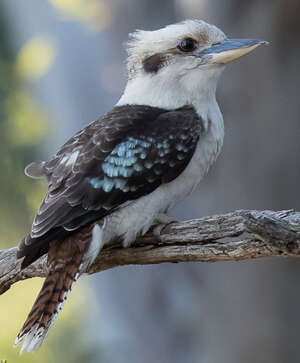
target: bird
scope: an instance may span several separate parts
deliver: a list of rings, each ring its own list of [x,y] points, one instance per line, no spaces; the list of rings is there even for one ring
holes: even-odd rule
[[[25,268],[43,255],[47,254],[47,276],[28,316],[15,341],[15,346],[22,342],[21,352],[34,352],[41,346],[64,304],[74,284],[94,261],[104,246],[121,240],[123,247],[129,247],[137,237],[154,228],[154,234],[158,238],[163,227],[172,221],[169,213],[174,206],[195,190],[219,154],[223,143],[224,133],[224,124],[222,115],[216,99],[216,89],[219,78],[226,64],[250,52],[267,41],[256,39],[230,39],[218,27],[196,19],[172,24],[156,30],[137,30],[130,34],[127,46],[127,83],[124,91],[116,105],[102,117],[86,126],[72,137],[48,161],[34,162],[25,167],[25,174],[32,178],[44,178],[47,184],[47,190],[34,219],[29,233],[19,244],[17,258],[22,260],[21,269]]]

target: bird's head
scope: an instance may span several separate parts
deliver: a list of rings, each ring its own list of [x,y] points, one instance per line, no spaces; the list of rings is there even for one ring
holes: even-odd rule
[[[219,77],[226,64],[250,52],[258,46],[267,42],[255,39],[230,39],[217,27],[200,20],[188,20],[170,25],[155,31],[146,31],[138,30],[130,35],[130,40],[127,45],[128,55],[127,65],[128,71],[128,83],[123,96],[118,104],[132,103],[172,108],[179,107],[187,103],[193,103],[193,98],[214,94]]]

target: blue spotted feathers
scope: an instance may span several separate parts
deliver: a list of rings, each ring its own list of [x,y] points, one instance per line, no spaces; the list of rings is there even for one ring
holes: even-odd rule
[[[202,121],[192,107],[184,107],[173,111],[147,106],[128,106],[117,106],[105,116],[89,125],[79,132],[66,143],[52,159],[39,165],[40,174],[45,176],[48,183],[48,190],[33,223],[31,232],[22,243],[19,256],[26,256],[23,262],[23,267],[28,265],[41,255],[47,252],[51,240],[66,236],[73,231],[102,218],[122,205],[150,193],[163,184],[171,181],[181,174],[190,161],[203,130]]]

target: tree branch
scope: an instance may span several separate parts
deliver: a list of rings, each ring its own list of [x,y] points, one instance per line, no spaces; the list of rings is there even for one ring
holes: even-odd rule
[[[139,265],[172,262],[202,261],[206,262],[227,261],[234,261],[273,256],[279,256],[300,257],[300,213],[292,210],[275,212],[271,211],[252,211],[242,210],[236,212],[193,220],[173,223],[164,228],[161,234],[161,241],[156,241],[150,232],[140,238],[129,248],[125,249],[118,244],[104,248],[88,271],[89,274],[119,266],[134,264]],[[18,281],[33,277],[44,277],[46,273],[46,257],[44,256],[24,270],[20,270],[21,261],[16,259],[17,248],[12,248],[0,251],[0,295],[8,290],[12,284]]]

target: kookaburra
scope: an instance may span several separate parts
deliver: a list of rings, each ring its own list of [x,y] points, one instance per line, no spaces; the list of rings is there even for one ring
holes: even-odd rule
[[[161,226],[169,222],[168,211],[195,189],[219,153],[223,142],[224,132],[223,118],[216,100],[216,88],[219,77],[227,63],[247,54],[265,41],[254,39],[230,39],[218,28],[200,20],[186,20],[155,31],[137,31],[131,34],[127,47],[128,53],[128,81],[124,92],[116,106],[105,115],[84,128],[67,141],[49,161],[32,163],[24,171],[31,178],[46,178],[48,189],[35,217],[30,233],[20,244],[17,257],[23,259],[22,268],[27,267],[42,255],[47,254],[48,275],[27,319],[15,341],[15,346],[24,338],[21,352],[32,352],[41,346],[64,303],[74,283],[93,262],[103,247],[117,240],[122,240],[124,247],[130,246],[137,236],[146,233],[152,225]]]

